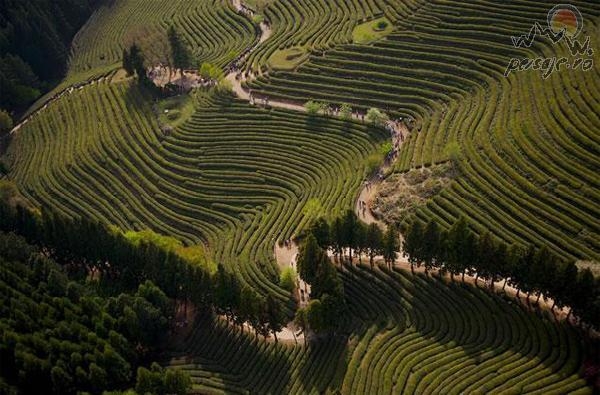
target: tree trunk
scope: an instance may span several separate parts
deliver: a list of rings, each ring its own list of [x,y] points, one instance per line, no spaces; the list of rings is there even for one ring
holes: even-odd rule
[[[454,282],[454,274],[451,270],[450,272],[450,277],[452,282]]]
[[[492,278],[490,287],[493,292],[495,290],[494,283],[494,278],[493,280]]]
[[[505,278],[504,283],[502,289],[503,293],[505,290],[505,288],[507,284],[507,280]]]
[[[477,273],[475,279],[475,285],[478,289],[479,288],[478,283],[479,273]]]
[[[536,300],[536,304],[539,304],[539,301],[542,293],[540,292],[539,292]]]
[[[411,270],[411,274],[413,275],[415,274],[414,271],[414,264],[412,263],[410,263]]]
[[[556,304],[556,300],[553,300],[553,303],[551,307],[551,309],[553,312]]]
[[[517,289],[517,291],[516,298],[519,299],[520,291],[520,289]]]
[[[273,333],[275,340],[275,342],[278,343],[277,333],[274,329],[273,332]]]
[[[373,255],[370,255],[370,262],[371,270],[375,269],[374,268]]]
[[[463,271],[462,274],[462,282],[464,285],[465,281],[465,271]]]

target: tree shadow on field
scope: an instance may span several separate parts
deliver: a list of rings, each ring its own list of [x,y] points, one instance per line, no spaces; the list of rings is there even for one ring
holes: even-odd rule
[[[157,98],[150,88],[139,84],[135,81],[127,85],[124,96],[124,102],[126,107],[129,112],[143,114],[145,118],[154,120],[156,118],[152,111],[152,105],[155,98]]]
[[[321,115],[307,115],[305,121],[305,128],[312,132],[319,133],[325,133],[330,123],[330,119],[328,117]]]
[[[463,284],[458,277],[453,281],[429,277],[422,273],[414,274],[395,267],[393,271],[383,270],[393,280],[389,283],[403,288],[402,296],[412,328],[423,338],[422,349],[406,363],[412,365],[404,383],[397,383],[398,391],[419,392],[450,385],[459,392],[487,392],[495,388],[514,389],[525,391],[544,388],[544,380],[548,380],[549,385],[580,373],[582,348],[580,340],[576,338],[575,330],[566,324],[553,322],[542,314],[529,312],[511,298],[498,295],[470,284]],[[464,379],[454,380],[449,372],[458,366],[464,375]],[[580,360],[569,364],[568,358],[573,356]],[[556,363],[562,357],[562,363]]]
[[[210,317],[205,317],[198,320],[193,333],[182,348],[176,352],[186,357],[186,366],[194,365],[189,368],[194,384],[213,387],[218,383],[217,388],[228,393],[287,393],[286,389],[290,381],[291,363],[290,357],[294,348],[280,343],[267,342],[246,331],[242,332],[239,327],[235,327],[215,320]]]
[[[337,393],[341,388],[348,366],[349,355],[348,338],[345,334],[340,334],[314,339],[301,351],[304,353],[301,365],[298,370],[298,375],[300,388],[295,388],[294,392],[306,394],[311,393]]]

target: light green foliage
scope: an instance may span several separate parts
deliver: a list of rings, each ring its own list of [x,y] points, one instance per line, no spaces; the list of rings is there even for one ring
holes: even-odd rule
[[[268,65],[272,68],[278,70],[293,70],[296,68],[306,60],[308,59],[308,55],[306,49],[303,47],[293,47],[291,48],[283,49],[275,51],[269,58]]]
[[[161,235],[152,231],[147,229],[142,231],[128,231],[124,233],[124,236],[135,245],[138,245],[143,242],[149,243],[153,243],[162,248],[168,251],[173,251],[183,246],[182,242],[175,238],[167,236]]]
[[[190,263],[199,265],[213,273],[216,271],[216,264],[207,255],[203,246],[198,244],[186,246],[179,240],[173,237],[159,234],[151,230],[147,229],[142,231],[127,231],[123,235],[135,245],[139,245],[141,243],[152,243],[167,251],[173,252],[185,259]]]
[[[357,44],[369,44],[375,41],[379,40],[392,33],[394,27],[387,18],[383,17],[360,24],[353,29],[352,36],[353,42]]]
[[[261,14],[255,14],[252,19],[253,22],[258,25],[264,21],[264,16]]]
[[[352,118],[352,107],[347,103],[343,103],[340,107],[340,117],[345,120],[348,120]]]
[[[384,113],[380,110],[376,108],[370,108],[367,112],[367,114],[365,118],[366,121],[375,126],[381,127],[385,125],[385,124],[389,119],[389,117]]]
[[[210,79],[218,81],[222,80],[224,78],[224,74],[221,68],[214,64],[205,62],[200,65],[199,72],[200,76],[205,79]]]
[[[296,288],[296,284],[297,274],[292,267],[287,267],[281,271],[280,275],[280,279],[279,283],[281,287],[293,293]]]
[[[321,102],[316,102],[311,100],[311,101],[306,102],[304,106],[306,110],[307,113],[312,116],[317,115],[322,111],[323,105]]]
[[[392,143],[388,141],[381,145],[380,150],[381,155],[384,157],[391,153],[393,149],[393,147]]]
[[[310,198],[304,207],[303,210],[304,215],[309,218],[315,218],[323,214],[323,207],[320,200],[317,198]]]

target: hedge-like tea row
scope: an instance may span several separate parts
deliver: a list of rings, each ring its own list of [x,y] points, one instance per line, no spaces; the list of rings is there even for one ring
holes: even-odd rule
[[[262,342],[234,328],[219,324],[216,328],[205,323],[198,325],[170,362],[170,366],[190,372],[195,390],[202,393],[308,393],[339,392],[347,394],[400,393],[430,394],[435,393],[496,393],[509,392],[546,393],[591,392],[579,374],[583,357],[583,347],[574,331],[569,326],[552,322],[529,313],[497,296],[467,285],[447,283],[420,275],[414,276],[404,271],[390,271],[382,268],[372,271],[365,267],[358,267],[342,272],[352,324],[347,334],[311,344],[307,347]]]

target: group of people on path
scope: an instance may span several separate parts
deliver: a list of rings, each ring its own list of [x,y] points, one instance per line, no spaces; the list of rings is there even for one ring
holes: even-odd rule
[[[366,203],[364,200],[359,200],[359,214],[362,213],[362,217],[366,217],[367,204]]]
[[[169,84],[175,85],[186,91],[200,86],[211,87],[216,85],[216,81],[212,79],[206,79],[199,75],[198,71],[194,70],[181,70],[181,79],[172,81],[173,75],[177,76],[177,70],[174,71],[170,66],[159,63],[159,64],[150,68],[147,72],[147,76],[156,86],[163,87]],[[164,78],[168,75],[168,79]]]
[[[406,137],[403,130],[407,130],[402,118],[400,118],[395,120],[391,120],[386,123],[386,129],[390,132],[393,146],[391,150],[386,157],[386,165],[390,164],[397,159],[401,145],[402,145]]]
[[[384,162],[385,166],[389,166],[398,158],[400,149],[406,137],[405,132],[409,133],[402,118],[391,120],[386,123],[386,129],[390,132],[393,146],[392,150],[387,154]],[[378,170],[374,177],[364,182],[364,188],[370,193],[374,183],[383,181],[384,177],[383,169],[378,169]],[[359,216],[362,212],[362,218],[366,217],[366,211],[368,207],[367,203],[363,200],[358,200],[358,206]]]
[[[224,70],[226,74],[232,73],[236,73],[236,80],[247,79],[253,75],[248,69],[242,76],[242,67],[244,62],[249,55],[253,52],[257,45],[252,46],[247,48],[226,66]],[[244,4],[240,2],[236,3],[237,11],[240,15],[246,16],[250,18],[253,18],[256,12]],[[262,23],[266,29],[270,29],[270,23],[265,19]]]
[[[249,93],[250,105],[255,105],[262,104],[263,107],[268,107],[269,105],[269,98],[265,96],[266,97],[257,97],[251,90]]]
[[[236,80],[242,79],[242,71],[242,66],[245,60],[248,56],[254,49],[254,47],[250,47],[245,50],[227,65],[224,70],[225,74],[234,73],[236,74]],[[243,75],[245,79],[250,76],[250,72],[246,71]]]

